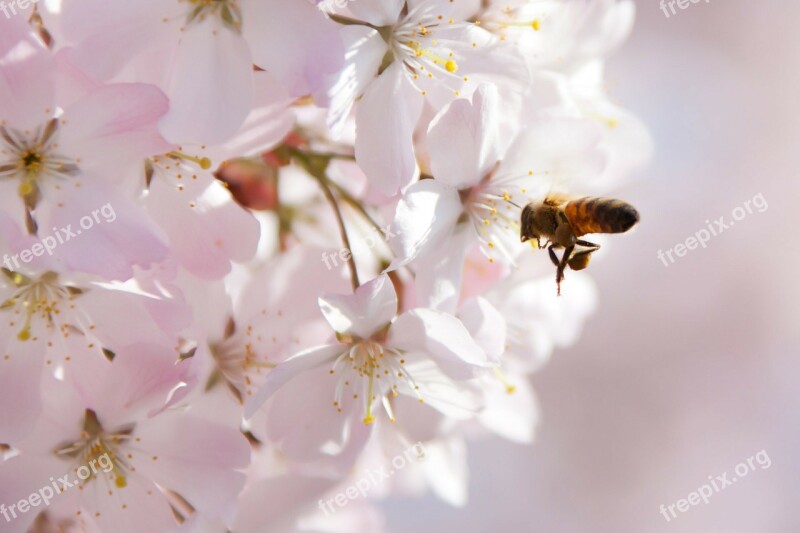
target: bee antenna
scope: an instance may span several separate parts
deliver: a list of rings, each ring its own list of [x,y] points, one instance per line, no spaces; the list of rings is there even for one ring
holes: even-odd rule
[[[511,204],[520,209],[522,209],[523,208],[514,202],[510,200],[504,200],[507,202]]]

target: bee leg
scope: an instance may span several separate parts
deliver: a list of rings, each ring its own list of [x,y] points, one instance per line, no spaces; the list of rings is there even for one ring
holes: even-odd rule
[[[557,295],[560,296],[561,292],[561,283],[564,278],[564,271],[566,268],[568,261],[574,250],[574,245],[566,248],[558,265],[556,277],[557,285]]]
[[[554,266],[558,267],[560,263],[560,261],[557,256],[554,250],[555,245],[551,245],[548,249],[550,259],[554,265]]]
[[[576,244],[577,245],[591,249],[591,251],[595,251],[599,249],[600,245],[595,244],[584,240],[578,240],[577,239]]]

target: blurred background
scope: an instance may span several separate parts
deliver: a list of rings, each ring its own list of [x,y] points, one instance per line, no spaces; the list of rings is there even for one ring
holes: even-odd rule
[[[800,5],[794,0],[715,0],[693,4],[667,19],[656,0],[637,1],[637,21],[629,42],[609,61],[607,78],[613,99],[636,113],[650,126],[658,152],[649,168],[616,195],[633,202],[643,215],[638,230],[613,242],[613,256],[593,263],[591,272],[599,287],[600,305],[575,346],[555,353],[551,362],[532,379],[541,400],[543,417],[536,444],[530,448],[495,439],[470,444],[470,505],[456,510],[434,499],[395,501],[385,505],[393,531],[438,532],[444,531],[619,532],[800,532],[797,502],[800,489],[800,293],[800,180]],[[667,268],[657,257],[658,249],[669,249],[723,215],[730,221],[732,210],[761,193],[769,208],[751,215]],[[750,474],[667,523],[658,506],[674,504],[715,476],[728,472],[763,449],[773,463]]]

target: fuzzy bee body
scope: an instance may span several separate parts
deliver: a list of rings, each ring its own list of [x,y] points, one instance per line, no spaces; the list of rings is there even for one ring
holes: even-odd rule
[[[639,220],[639,215],[635,208],[626,202],[616,199],[593,197],[572,198],[561,195],[550,195],[541,202],[533,202],[526,205],[521,212],[521,241],[536,240],[540,249],[547,247],[550,258],[557,268],[556,278],[558,295],[560,292],[560,284],[564,277],[564,270],[568,267],[574,270],[584,270],[588,265],[592,255],[600,246],[579,238],[585,235],[595,233],[624,233],[633,227]],[[565,250],[560,260],[556,255],[554,250],[562,248]]]
[[[638,222],[639,216],[635,208],[624,201],[609,198],[585,197],[568,202],[564,208],[564,212],[577,238],[587,234],[596,233],[604,233],[613,234],[626,232]]]

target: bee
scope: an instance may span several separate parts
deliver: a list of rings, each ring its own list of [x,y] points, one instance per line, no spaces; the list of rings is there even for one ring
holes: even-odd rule
[[[557,268],[556,276],[557,294],[561,294],[561,283],[564,278],[564,272],[567,267],[576,271],[587,268],[592,254],[599,249],[599,245],[581,239],[585,234],[609,233],[625,233],[640,220],[639,214],[633,206],[621,200],[595,197],[572,198],[558,194],[550,194],[542,202],[530,202],[521,211],[521,242],[536,240],[539,249],[547,248],[551,260]],[[564,248],[564,252],[559,260],[555,250]]]

